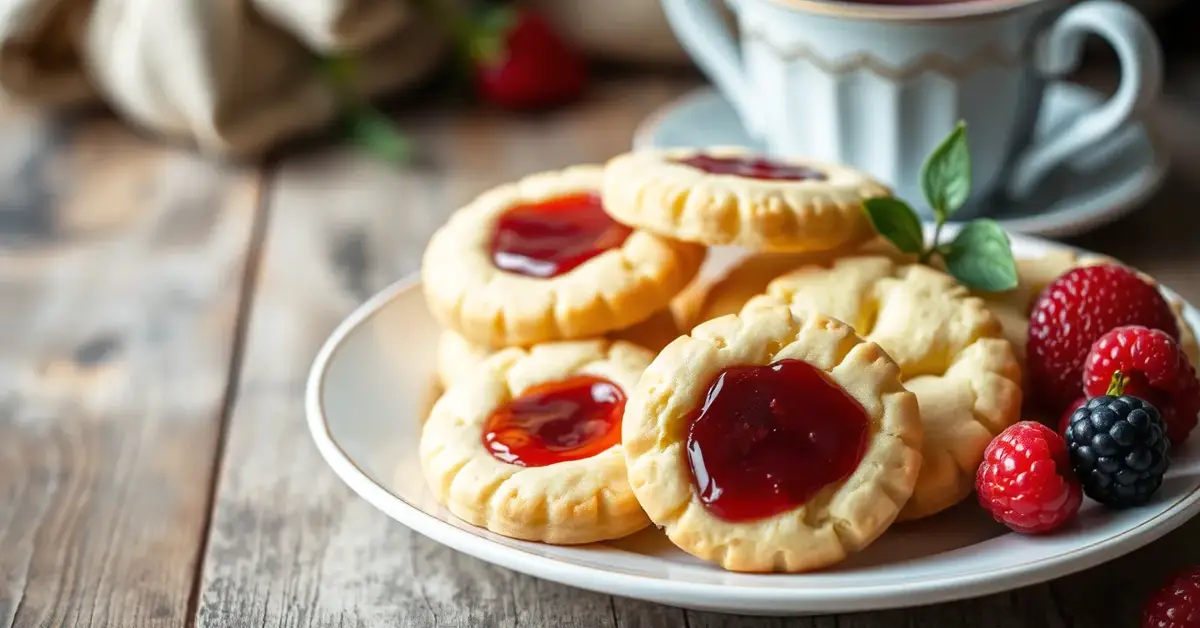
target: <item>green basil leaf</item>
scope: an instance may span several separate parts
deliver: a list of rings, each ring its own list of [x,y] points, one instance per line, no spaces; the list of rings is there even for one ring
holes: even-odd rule
[[[961,120],[955,128],[928,157],[923,165],[921,173],[921,183],[926,199],[938,220],[943,222],[965,204],[969,196],[971,187],[971,165],[965,125]]]
[[[948,271],[962,284],[973,289],[989,292],[999,292],[1014,289],[1018,284],[1017,268],[1008,236],[1000,226],[992,220],[980,219],[966,224],[948,247],[943,257]]]
[[[903,253],[921,254],[924,249],[924,237],[920,221],[915,211],[902,200],[890,197],[867,199],[864,203],[864,208],[875,230],[882,236],[891,242]]]
[[[367,149],[388,161],[398,164],[405,164],[411,159],[413,151],[412,142],[390,119],[376,109],[366,106],[357,106],[347,112],[346,122],[348,135],[352,142]]]

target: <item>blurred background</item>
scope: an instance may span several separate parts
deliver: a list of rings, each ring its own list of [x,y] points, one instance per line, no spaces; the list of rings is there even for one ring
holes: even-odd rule
[[[134,126],[170,141],[181,141],[209,154],[253,158],[341,121],[351,137],[393,158],[409,156],[404,134],[393,133],[363,104],[381,99],[384,105],[449,98],[505,110],[541,110],[574,103],[586,106],[589,86],[612,76],[645,75],[680,81],[700,81],[689,58],[677,42],[657,1],[632,0],[598,3],[585,0],[324,0],[299,4],[277,0],[246,0],[213,6],[191,0],[170,0],[144,4],[128,0],[9,0],[0,13],[0,89],[12,101],[48,110],[77,111],[80,106],[100,105]],[[1155,24],[1167,49],[1174,88],[1191,52],[1197,10],[1193,4],[1176,0],[1129,0]],[[1111,53],[1094,44],[1093,65],[1111,61]],[[576,60],[587,62],[590,72],[576,69]]]
[[[242,625],[247,617],[289,625],[480,625],[482,618],[509,618],[512,625],[588,625],[594,617],[650,617],[643,625],[672,625],[681,611],[621,601],[527,578],[458,554],[407,530],[352,495],[325,467],[303,427],[303,385],[312,358],[333,327],[365,298],[417,269],[425,242],[451,212],[485,189],[532,172],[603,160],[629,149],[636,128],[705,81],[676,42],[655,0],[542,0],[483,4],[434,0],[2,0],[0,4],[0,383],[0,625]],[[1195,303],[1200,302],[1200,36],[1200,1],[1142,0],[1133,3],[1151,19],[1166,52],[1163,97],[1144,117],[1149,133],[1171,164],[1159,188],[1119,221],[1075,231],[1066,241],[1131,262]],[[958,604],[882,615],[878,625],[1046,625],[1109,626],[1113,616],[1130,617],[1153,582],[1133,576],[1197,561],[1194,524],[1118,564],[1043,586]],[[1119,76],[1114,54],[1097,42],[1071,80],[1101,91],[1112,91]],[[708,614],[688,613],[692,626],[723,625]],[[1071,608],[1067,625],[1046,607]]]

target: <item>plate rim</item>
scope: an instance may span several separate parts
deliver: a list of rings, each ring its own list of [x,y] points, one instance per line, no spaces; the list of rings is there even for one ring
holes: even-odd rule
[[[1142,113],[1132,117],[1126,124],[1139,129],[1152,150],[1153,159],[1132,170],[1117,189],[1105,197],[1116,201],[1107,203],[1085,203],[1082,207],[1078,203],[1050,214],[1044,213],[1014,218],[996,218],[997,223],[1010,232],[1047,238],[1076,236],[1111,223],[1130,214],[1143,205],[1160,189],[1170,168],[1171,156],[1149,115]],[[699,101],[715,98],[724,99],[720,91],[710,84],[703,84],[688,90],[656,108],[638,123],[632,134],[631,147],[635,149],[656,148],[654,134],[663,121],[675,111]],[[1071,81],[1060,81],[1048,87],[1103,102],[1105,95],[1096,89]],[[957,224],[956,220],[947,224]]]
[[[1185,495],[1160,513],[1117,534],[1060,554],[967,576],[946,576],[914,582],[909,580],[840,589],[686,582],[609,570],[596,566],[574,563],[496,542],[474,532],[451,525],[424,511],[372,480],[339,445],[331,433],[323,408],[324,384],[329,367],[347,337],[398,297],[421,286],[419,270],[392,283],[360,305],[341,321],[318,350],[306,380],[304,406],[309,432],[321,456],[343,482],[368,503],[415,532],[467,555],[525,574],[597,592],[690,608],[759,614],[822,613],[880,610],[935,604],[977,597],[1037,584],[1082,571],[1137,550],[1171,532],[1200,513],[1200,487]],[[1086,250],[1032,236],[1012,233],[1013,238],[1046,249]],[[1185,317],[1200,321],[1200,310],[1166,286],[1158,284],[1166,296],[1181,300]]]

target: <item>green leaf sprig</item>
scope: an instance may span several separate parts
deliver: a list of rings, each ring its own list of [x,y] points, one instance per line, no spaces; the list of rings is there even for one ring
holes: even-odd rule
[[[971,164],[965,124],[961,122],[926,159],[921,172],[921,187],[927,202],[933,211],[935,224],[932,242],[926,247],[920,219],[909,203],[894,197],[869,198],[863,206],[876,231],[903,252],[917,255],[921,263],[930,263],[935,256],[940,257],[948,272],[961,283],[970,288],[987,292],[999,292],[1014,289],[1018,283],[1017,269],[1008,236],[996,222],[986,219],[973,220],[964,225],[952,241],[944,244],[940,242],[944,223],[967,202],[971,188]]]
[[[357,61],[352,57],[341,55],[319,59],[319,68],[326,81],[332,89],[337,102],[339,116],[346,138],[351,142],[390,163],[403,166],[409,163],[414,153],[411,140],[391,119],[364,99],[355,96],[353,87],[356,81]]]

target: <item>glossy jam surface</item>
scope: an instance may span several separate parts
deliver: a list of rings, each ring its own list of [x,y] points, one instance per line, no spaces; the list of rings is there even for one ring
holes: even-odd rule
[[[847,479],[860,463],[866,448],[870,419],[859,403],[816,368],[799,360],[783,360],[767,366],[742,366],[725,369],[711,383],[702,407],[692,415],[687,442],[687,454],[692,477],[703,504],[713,515],[728,521],[747,521],[769,517],[801,506],[827,485]]]
[[[624,393],[616,384],[599,377],[581,375],[532,387],[497,410],[486,420],[482,435],[482,443],[494,457],[507,463],[529,467],[536,467],[591,457],[621,442],[621,420],[626,400]]]
[[[566,273],[607,250],[621,246],[631,232],[630,228],[616,222],[604,211],[599,194],[576,194],[510,208],[499,218],[491,243],[492,264],[503,270],[537,278],[550,278]]]
[[[804,166],[782,163],[759,157],[720,157],[704,154],[698,154],[690,157],[676,160],[676,162],[702,170],[711,174],[733,175],[751,179],[792,181],[809,180],[824,180],[827,176],[818,170]]]

